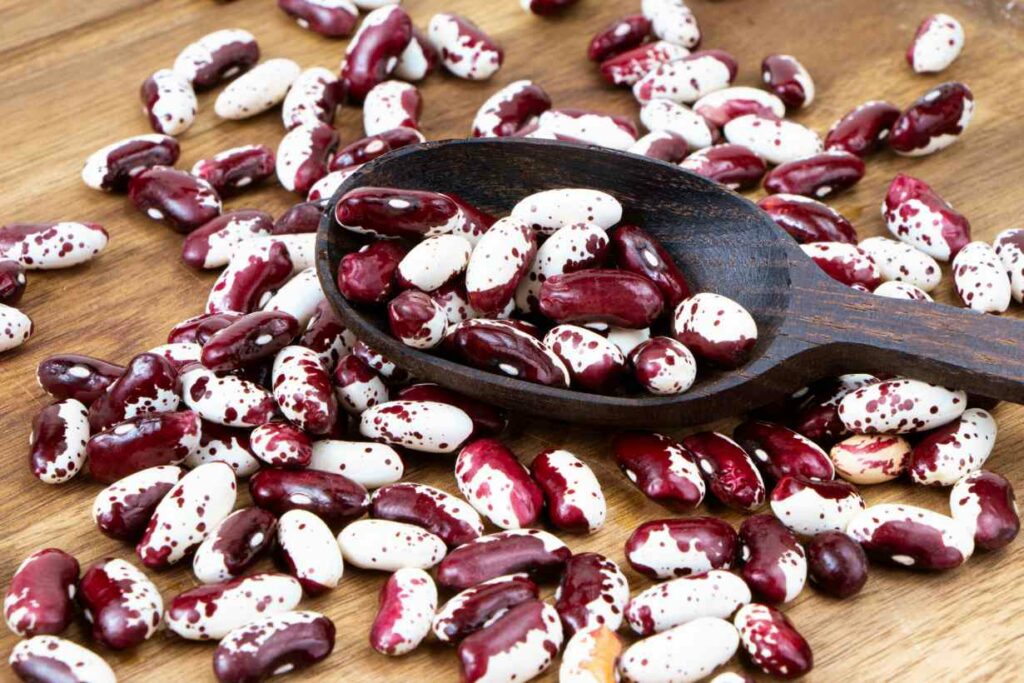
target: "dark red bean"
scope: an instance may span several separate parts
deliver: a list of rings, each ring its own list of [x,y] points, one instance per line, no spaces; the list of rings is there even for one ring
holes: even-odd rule
[[[225,213],[211,220],[188,235],[182,243],[182,259],[186,264],[196,268],[216,268],[227,264],[238,246],[248,239],[272,234],[273,219],[270,214],[262,211],[243,209]]]
[[[168,333],[167,344],[182,343],[195,343],[203,345],[213,333],[227,326],[239,318],[241,314],[228,312],[212,314],[206,313],[191,317],[176,324]]]
[[[90,438],[86,449],[90,475],[98,481],[109,484],[129,475],[154,466],[178,464],[198,448],[201,428],[199,416],[191,411],[183,411],[140,416],[114,425]]]
[[[763,79],[769,90],[777,96],[790,108],[798,108],[810,105],[814,97],[814,88],[813,83],[803,66],[793,57],[788,55],[774,54],[765,58],[762,63],[762,73]]]
[[[88,405],[105,392],[107,388],[124,373],[124,367],[88,356],[72,354],[58,354],[42,360],[37,369],[37,380],[41,387],[54,398],[60,400],[71,398]]]
[[[298,611],[267,616],[231,631],[220,643],[214,653],[213,668],[219,683],[258,683],[276,674],[299,670],[327,658],[333,650],[335,641],[335,626],[330,619],[315,612]]]
[[[934,87],[905,110],[893,126],[889,139],[889,146],[898,153],[913,156],[931,153],[952,144],[966,129],[974,110],[974,95],[967,86],[958,82],[947,82]]]
[[[499,435],[508,424],[508,418],[505,412],[495,407],[438,385],[429,383],[421,383],[408,386],[400,390],[394,398],[398,400],[429,401],[444,403],[460,408],[470,417],[474,425],[473,438]]]
[[[257,185],[274,174],[276,161],[274,153],[265,145],[250,145],[226,150],[208,159],[199,160],[193,167],[191,174],[206,181],[221,195],[233,193]]]
[[[248,31],[228,29],[214,32],[204,36],[184,49],[179,55],[174,64],[174,71],[189,79],[196,89],[205,89],[215,86],[246,71],[259,61],[260,51],[255,39]]]
[[[782,164],[772,169],[765,178],[764,185],[766,191],[773,194],[782,193],[799,195],[817,198],[823,198],[849,188],[858,183],[864,176],[866,169],[864,162],[857,156],[843,151],[830,151],[802,159]]]
[[[630,480],[650,499],[672,510],[687,512],[697,507],[704,498],[705,485],[698,468],[687,451],[676,441],[662,434],[639,432],[624,432],[615,436],[612,443],[618,465]]]
[[[275,291],[291,279],[294,271],[294,264],[285,244],[276,241],[267,245],[261,245],[244,254],[244,262],[239,258],[233,258],[216,282],[210,292],[207,303],[207,313],[246,313],[259,309],[271,292]]]
[[[441,642],[454,643],[479,630],[492,621],[495,616],[515,606],[539,598],[539,587],[524,574],[514,574],[499,577],[466,589],[454,597],[439,610],[433,624],[433,632]]]
[[[496,525],[505,529],[514,529],[530,526],[538,520],[544,505],[544,494],[529,472],[512,451],[497,439],[488,438],[473,441],[461,449],[455,465],[455,478],[460,491],[477,509],[482,511]]]
[[[646,328],[661,315],[664,305],[661,290],[647,278],[627,271],[593,269],[549,277],[542,285],[539,298],[539,310],[547,317],[559,323],[603,323],[633,329]]]
[[[865,157],[883,145],[901,112],[895,105],[885,101],[870,101],[855,108],[833,124],[829,131],[825,140],[825,149],[843,151],[862,157]]]
[[[129,197],[135,206],[153,220],[162,222],[179,232],[187,234],[219,215],[221,211],[221,199],[215,190],[207,183],[186,172],[166,167],[153,167],[145,170],[132,177],[129,186]]]
[[[980,549],[995,550],[1004,547],[1016,538],[1020,530],[1020,521],[1013,487],[1006,478],[993,472],[981,470],[970,474],[959,481],[951,490],[950,505],[953,518],[973,532],[975,546]]]
[[[349,36],[354,31],[359,18],[358,12],[353,11],[355,6],[339,3],[326,3],[321,0],[278,0],[278,7],[295,19],[299,25],[321,35],[332,38],[340,38]]]
[[[739,632],[742,645],[751,662],[761,671],[772,678],[787,679],[801,678],[813,669],[813,654],[807,642],[782,612],[770,606],[754,603],[741,607],[734,618],[734,624]]]
[[[387,79],[397,65],[400,57],[412,38],[413,23],[405,10],[395,5],[387,5],[370,13],[347,48],[340,78],[351,100],[357,103],[361,102],[373,87]]]
[[[388,303],[388,324],[392,335],[408,346],[416,348],[432,348],[440,344],[447,329],[447,316],[427,293],[416,290],[405,290]]]
[[[604,525],[607,512],[606,502],[599,482],[591,469],[571,452],[559,449],[548,449],[537,455],[529,466],[531,476],[543,493],[549,521],[556,529],[572,533],[593,533]]]
[[[370,511],[370,517],[413,524],[423,528],[440,538],[450,547],[454,548],[481,536],[483,525],[478,513],[463,501],[438,489],[414,483],[399,483],[382,487],[373,493]]]
[[[768,214],[776,224],[800,243],[830,241],[856,244],[858,240],[856,231],[851,223],[836,210],[820,202],[803,196],[780,194],[764,197],[757,205]]]
[[[849,433],[838,414],[838,406],[843,397],[859,388],[880,381],[875,376],[851,374],[829,379],[823,380],[811,386],[807,396],[791,417],[791,424],[794,430],[824,447],[829,447]]]
[[[369,496],[366,489],[343,475],[313,470],[287,470],[265,469],[255,474],[249,481],[249,490],[255,504],[277,515],[293,509],[301,509],[314,513],[331,526],[338,526],[362,516],[369,507]]]
[[[542,87],[528,80],[514,82],[495,93],[485,101],[474,118],[472,133],[473,137],[506,137],[515,136],[526,127],[535,124],[537,117],[550,109],[552,105],[551,98]]]
[[[331,163],[330,171],[336,171],[364,164],[382,155],[399,148],[424,142],[423,134],[413,128],[400,127],[374,135],[362,138],[351,143],[338,152]]]
[[[348,352],[355,339],[338,317],[329,301],[323,300],[318,304],[315,312],[301,338],[299,343],[317,353],[328,370],[333,369],[343,355]]]
[[[262,554],[273,546],[277,521],[275,515],[268,511],[257,507],[247,507],[234,512],[223,520],[198,549],[194,564],[194,570],[200,579],[207,582],[222,581],[232,577],[240,577]]]
[[[765,421],[754,421],[743,422],[734,429],[733,437],[749,455],[765,476],[773,480],[778,480],[786,476],[801,476],[809,479],[827,481],[835,478],[834,468],[828,455],[822,448],[806,437],[781,425]]]
[[[712,494],[725,505],[744,512],[756,510],[764,504],[766,495],[764,483],[753,461],[747,452],[735,442],[724,435],[714,432],[702,432],[685,437],[681,443],[691,454],[698,464]]]
[[[507,673],[509,681],[529,680],[546,669],[558,654],[563,640],[562,631],[556,611],[545,602],[534,600],[517,605],[493,623],[464,639],[457,648],[462,670],[462,680],[466,683],[474,683],[485,678],[490,670],[497,668],[496,660],[502,664],[502,674]],[[509,660],[510,653],[516,655]]]
[[[278,311],[259,311],[243,316],[226,327],[213,334],[205,343],[202,351],[201,360],[204,365],[214,371],[225,371],[236,370],[274,357],[278,351],[291,344],[298,333],[298,321],[290,314]]]
[[[356,303],[375,304],[382,303],[390,298],[397,286],[396,277],[398,265],[407,253],[407,248],[400,243],[385,240],[372,243],[343,256],[339,264],[337,283],[340,290],[347,299]]]
[[[138,136],[122,140],[98,151],[89,157],[82,171],[82,177],[86,184],[95,189],[110,191],[123,192],[127,190],[131,177],[145,169],[157,166],[173,167],[180,155],[180,146],[176,139],[170,136],[157,134]]]
[[[309,233],[316,232],[326,208],[324,203],[320,201],[310,201],[297,203],[284,212],[275,222],[271,231],[273,235],[283,235]]]
[[[558,575],[572,554],[567,546],[551,534],[535,529],[516,529],[479,537],[452,550],[437,567],[436,578],[439,584],[446,588],[457,590],[465,589],[496,577],[523,572],[527,572],[536,578],[545,578]]]
[[[626,557],[633,569],[642,574],[653,579],[702,574],[713,569],[730,569],[736,561],[739,544],[737,533],[730,524],[716,517],[687,517],[649,521],[639,526],[626,541],[625,548]]]
[[[346,193],[337,203],[335,209],[335,218],[342,227],[355,232],[385,238],[400,238],[419,239],[449,232],[463,220],[459,207],[450,197],[436,192],[377,187],[362,187]]]
[[[108,558],[93,564],[82,576],[78,598],[91,628],[93,638],[107,647],[117,650],[126,649],[137,646],[154,634],[163,617],[163,604],[159,591],[140,569],[123,560]]]
[[[630,595],[628,583],[625,576],[614,562],[599,553],[588,552],[573,555],[566,564],[563,575],[555,594],[555,605],[567,635],[601,626],[616,632],[621,624]]]
[[[679,302],[690,296],[691,291],[685,277],[675,263],[672,257],[658,241],[638,226],[634,225],[624,225],[611,232],[611,244],[616,264],[622,269],[645,277],[656,285],[661,291],[667,308],[674,309]]]
[[[789,602],[798,596],[806,582],[807,568],[805,552],[794,534],[772,515],[760,514],[747,518],[740,527],[739,535],[742,544],[743,568],[741,574],[758,600],[771,604]]]
[[[177,374],[172,364],[164,356],[143,352],[130,361],[122,374],[90,405],[89,420],[92,431],[98,431],[129,418],[148,413],[158,413],[176,409],[179,403]]]
[[[868,579],[868,559],[861,545],[842,532],[832,531],[817,534],[805,546],[808,565],[808,575],[813,585],[826,594],[841,599],[854,595],[862,589]]]
[[[694,152],[680,163],[681,167],[710,179],[730,189],[737,190],[751,189],[759,184],[767,169],[765,161],[747,147],[736,144],[719,144]]]
[[[27,280],[24,267],[16,260],[0,260],[0,304],[12,306],[20,301],[27,285]]]
[[[18,636],[55,635],[62,633],[70,624],[74,616],[74,598],[77,588],[80,569],[78,561],[68,553],[54,547],[35,552],[23,561],[15,571],[4,599],[4,613],[8,628]]]
[[[644,43],[651,33],[651,21],[642,14],[636,14],[623,17],[613,22],[597,33],[590,42],[587,53],[588,59],[599,63],[637,47]]]
[[[522,380],[547,386],[568,387],[569,375],[563,363],[530,332],[524,330],[516,324],[500,320],[471,319],[454,326],[444,341],[444,348],[451,354],[470,366],[515,377]]]
[[[96,498],[93,508],[93,519],[101,532],[111,538],[134,544],[142,537],[157,506],[164,497],[185,473],[181,467],[167,466],[150,469],[117,481],[103,490]]]

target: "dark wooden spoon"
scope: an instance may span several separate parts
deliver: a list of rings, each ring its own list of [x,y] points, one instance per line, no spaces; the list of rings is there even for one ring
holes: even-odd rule
[[[343,321],[360,339],[418,377],[516,411],[560,420],[608,426],[652,427],[702,423],[762,406],[821,378],[847,372],[886,372],[958,388],[990,398],[1024,403],[1024,326],[1018,321],[927,302],[897,300],[860,293],[830,279],[800,249],[798,245],[750,201],[677,166],[611,150],[556,142],[506,139],[436,142],[398,150],[370,163],[347,180],[332,199],[319,229],[316,266],[326,295]],[[739,301],[758,323],[759,339],[750,362],[732,372],[702,372],[693,388],[680,396],[608,396],[545,387],[468,367],[406,346],[389,334],[385,311],[352,307],[339,292],[335,279],[340,258],[366,241],[332,222],[334,204],[343,193],[360,186],[386,186],[451,192],[498,216],[505,215],[522,197],[540,190],[563,187],[587,187],[605,191],[619,198],[625,209],[624,221],[636,222],[659,239],[681,267],[695,291],[714,291]]]

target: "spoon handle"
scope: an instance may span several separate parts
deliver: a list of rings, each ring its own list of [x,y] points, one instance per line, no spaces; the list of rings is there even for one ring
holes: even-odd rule
[[[794,290],[797,305],[791,309],[795,318],[788,321],[789,333],[798,332],[808,347],[814,347],[808,361],[823,362],[844,370],[893,373],[963,390],[990,398],[1024,404],[1024,321],[931,302],[899,300],[864,293],[843,287],[826,286]]]

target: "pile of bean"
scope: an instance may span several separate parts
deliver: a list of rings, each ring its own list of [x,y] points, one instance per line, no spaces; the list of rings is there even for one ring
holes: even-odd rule
[[[399,6],[376,0],[278,0],[301,26],[335,39],[353,34],[340,77],[320,66],[303,71],[287,58],[263,61],[254,36],[236,28],[210,33],[145,82],[141,94],[154,132],[117,141],[89,157],[81,176],[90,188],[126,193],[144,214],[186,234],[181,258],[195,268],[222,268],[202,313],[172,326],[165,343],[120,365],[82,355],[53,355],[39,364],[38,383],[55,400],[33,422],[28,464],[40,482],[60,485],[84,471],[101,486],[92,513],[98,531],[134,547],[138,563],[104,558],[82,571],[76,558],[54,547],[33,553],[17,569],[3,603],[7,627],[22,637],[9,662],[23,680],[110,682],[116,677],[100,656],[60,636],[81,611],[97,644],[116,650],[134,648],[164,627],[185,640],[217,641],[212,664],[218,681],[257,681],[317,663],[333,652],[336,626],[325,615],[299,609],[302,599],[337,589],[346,565],[387,573],[369,643],[385,656],[409,653],[429,637],[454,646],[466,681],[526,681],[548,669],[561,650],[561,681],[694,681],[710,676],[742,649],[750,666],[772,677],[797,678],[813,667],[812,648],[779,608],[811,584],[836,599],[855,595],[868,579],[868,560],[935,572],[959,567],[977,550],[996,550],[1015,539],[1020,525],[1009,481],[983,468],[997,440],[995,418],[962,392],[905,378],[850,374],[822,381],[748,417],[728,435],[704,430],[679,439],[646,431],[615,434],[610,447],[625,478],[672,516],[642,523],[624,544],[625,561],[656,584],[633,595],[617,562],[596,553],[574,553],[556,534],[593,534],[607,521],[601,481],[569,450],[544,450],[526,465],[501,441],[508,420],[500,410],[439,386],[420,383],[351,335],[326,303],[312,266],[313,240],[327,198],[360,165],[395,148],[424,141],[416,129],[421,101],[413,82],[441,65],[458,78],[487,79],[501,67],[502,49],[467,19],[439,13],[422,34]],[[387,305],[394,335],[418,349],[443,345],[462,361],[531,381],[592,391],[620,390],[629,357],[636,383],[655,393],[680,393],[694,381],[695,358],[729,369],[744,362],[757,328],[743,309],[719,294],[691,293],[675,264],[640,226],[620,225],[622,208],[613,196],[575,187],[532,195],[500,221],[447,194],[363,187],[342,197],[334,214],[341,226],[379,239],[342,260],[338,286],[359,305]],[[866,156],[883,142],[904,155],[930,154],[953,143],[969,122],[974,99],[962,83],[943,84],[903,111],[885,102],[867,102],[836,123],[826,139],[782,117],[814,99],[812,78],[794,58],[775,54],[764,61],[767,90],[734,85],[736,61],[720,49],[689,53],[701,40],[696,18],[681,0],[644,0],[641,14],[624,18],[593,39],[589,52],[609,82],[633,86],[649,134],[640,139],[631,121],[572,109],[553,109],[546,92],[526,80],[501,89],[479,110],[471,134],[573,140],[626,149],[684,166],[737,189],[755,186],[766,174],[763,207],[832,278],[879,295],[924,299],[942,278],[937,260],[953,260],[954,279],[965,306],[998,313],[1024,291],[1021,230],[1004,231],[992,246],[970,240],[969,223],[920,179],[895,178],[883,206],[894,239],[858,239],[850,222],[817,200],[860,180]],[[14,304],[24,286],[23,269],[81,264],[104,248],[108,235],[92,223],[7,225],[0,235],[0,298]],[[276,153],[258,144],[232,148],[180,172],[178,135],[197,117],[195,92],[231,80],[214,105],[221,118],[244,119],[283,102],[284,137]],[[922,23],[906,58],[915,71],[940,71],[959,54],[964,33],[953,18],[938,14]],[[858,488],[897,479],[950,489],[949,515],[896,503],[868,507]],[[222,199],[275,175],[283,187],[307,196],[277,220],[257,209],[222,212]],[[456,454],[452,472],[461,497],[405,479],[404,455]],[[340,150],[332,119],[341,101],[363,102],[366,137]],[[188,561],[200,586],[165,600],[146,574]],[[32,326],[3,306],[3,350],[21,343]],[[691,515],[709,499],[749,516],[738,529],[713,515]],[[495,355],[495,338],[531,352],[536,364]],[[531,13],[552,14],[573,0],[521,0]],[[556,323],[547,333],[508,315],[514,310]],[[281,572],[250,573],[255,562],[272,553]],[[252,504],[236,510],[238,487],[246,479]],[[747,675],[725,671],[715,683],[747,682]],[[592,345],[615,362],[596,362],[582,351]],[[617,634],[624,622],[638,639],[626,647]],[[539,599],[545,582],[558,583],[553,602]],[[621,298],[576,296],[603,287]],[[675,335],[650,337],[651,324]],[[356,33],[359,9],[371,10]]]

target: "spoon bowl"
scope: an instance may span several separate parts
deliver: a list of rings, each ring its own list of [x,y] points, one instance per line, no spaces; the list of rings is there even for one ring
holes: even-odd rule
[[[933,303],[887,299],[852,290],[826,276],[774,222],[753,203],[707,179],[667,163],[609,149],[542,140],[480,139],[436,142],[400,149],[374,160],[349,177],[331,199],[320,225],[317,243],[317,269],[325,294],[342,321],[364,342],[416,377],[522,413],[608,427],[647,427],[697,424],[747,411],[787,395],[816,379],[852,371],[906,375],[1004,400],[1024,401],[1024,326],[1014,321]],[[694,292],[712,291],[740,302],[757,321],[759,338],[748,363],[733,371],[713,371],[704,367],[691,390],[678,396],[604,395],[547,387],[469,367],[432,353],[409,348],[390,335],[385,307],[356,307],[344,298],[335,281],[340,258],[368,243],[366,238],[339,227],[333,218],[335,202],[348,191],[365,185],[449,192],[500,218],[525,196],[548,188],[583,187],[606,191],[623,203],[623,223],[636,223],[660,241],[682,269]]]

